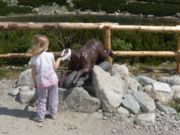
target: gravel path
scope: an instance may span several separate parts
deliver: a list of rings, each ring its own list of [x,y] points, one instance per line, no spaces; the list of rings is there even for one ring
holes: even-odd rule
[[[116,116],[108,117],[103,116],[101,112],[96,112],[91,114],[71,112],[59,112],[57,116],[56,120],[51,120],[47,119],[42,123],[40,124],[30,120],[29,118],[36,108],[32,108],[28,111],[24,111],[24,106],[16,102],[14,98],[8,95],[9,90],[15,82],[14,80],[1,80],[0,83],[0,135],[41,135],[61,135],[59,134],[66,135],[180,135],[180,116],[175,116],[165,115],[164,113],[156,112],[156,121],[155,125],[151,126],[145,127],[138,126],[133,124],[133,120],[135,116],[131,115],[128,119],[126,116]]]

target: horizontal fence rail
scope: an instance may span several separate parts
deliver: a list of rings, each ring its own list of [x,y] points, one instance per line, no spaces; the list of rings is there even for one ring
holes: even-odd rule
[[[142,57],[148,56],[163,57],[174,57],[176,58],[177,68],[177,72],[180,73],[180,26],[151,26],[131,25],[120,25],[116,23],[67,23],[69,22],[61,23],[45,23],[25,22],[0,22],[0,30],[47,30],[58,29],[79,30],[91,30],[95,29],[104,31],[104,47],[107,49],[111,49],[111,31],[133,31],[154,32],[173,32],[178,34],[177,39],[177,48],[175,52],[171,51],[113,51],[114,55],[114,56],[129,57],[135,56]],[[0,58],[14,58],[23,57],[27,58],[32,56],[25,53],[10,53],[6,54],[0,54]],[[60,56],[60,52],[53,52],[55,56]],[[109,56],[107,61],[112,62],[112,60]]]

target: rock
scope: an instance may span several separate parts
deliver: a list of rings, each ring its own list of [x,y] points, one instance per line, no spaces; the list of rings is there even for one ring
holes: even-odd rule
[[[129,115],[129,111],[125,108],[121,106],[121,107],[118,108],[117,111],[119,114],[124,115]]]
[[[127,94],[128,90],[127,83],[128,82],[124,80],[117,74],[112,76],[114,79],[117,79],[122,88],[123,94],[123,95]],[[132,91],[132,90],[131,89],[131,91]]]
[[[27,86],[23,86],[20,88],[19,99],[22,104],[30,103],[28,102],[32,101],[33,97],[34,99],[35,93],[35,89],[31,88],[33,87]]]
[[[173,115],[171,114],[177,114],[177,111],[173,108],[169,106],[162,105],[160,102],[156,102],[156,105],[159,110],[163,112],[165,112],[165,114]]]
[[[180,77],[177,75],[172,75],[174,76],[166,77],[166,76],[158,78],[157,80],[161,82],[164,82],[169,84],[170,85],[180,85]]]
[[[18,88],[12,88],[8,94],[12,96],[14,96],[18,95],[18,94],[20,91],[20,87],[16,87]]]
[[[136,100],[139,104],[143,112],[153,112],[156,108],[156,106],[154,100],[146,93],[142,91],[138,91],[137,93],[136,91],[133,95]]]
[[[174,91],[173,89],[170,93],[158,91],[151,90],[153,91],[147,93],[156,101],[158,101],[164,104],[167,104],[173,99]]]
[[[112,68],[111,64],[109,62],[105,61],[101,63],[97,66],[100,66],[103,70],[108,71]]]
[[[147,15],[147,18],[154,18],[156,16],[152,15]]]
[[[73,111],[79,112],[83,112],[88,113],[94,112],[100,108],[100,101],[96,98],[90,96],[86,90],[80,87],[75,87],[77,88],[74,88],[70,91],[71,90],[67,91],[69,94],[68,93],[66,97],[64,97],[63,101],[63,105],[65,108],[66,109]]]
[[[160,91],[170,93],[172,91],[169,85],[170,84],[159,82],[155,82],[151,85],[153,86],[153,90],[156,91]]]
[[[116,74],[120,76],[122,79],[127,81],[129,77],[129,71],[127,67],[125,66],[127,65],[123,65],[113,64],[112,69],[111,75],[112,73],[112,75],[116,75]]]
[[[30,86],[32,86],[33,83],[31,73],[31,69],[27,69],[29,70],[26,70],[21,73],[20,74],[17,82],[17,86],[15,87],[22,86],[27,86],[25,85]]]
[[[107,73],[98,66],[94,66],[93,69],[93,71],[92,80],[96,95],[96,96],[101,102],[102,107],[103,111],[110,112],[116,111],[116,110],[119,106],[121,104],[123,92],[123,86],[120,84],[118,79],[114,77],[113,77],[109,75],[111,74]]]
[[[180,13],[176,13],[175,16],[178,18],[180,18]]]
[[[180,103],[180,85],[175,85],[171,87],[174,91],[175,92],[173,98],[177,103]]]
[[[88,75],[84,77],[82,77],[80,78],[75,86],[73,85],[73,81],[76,76],[78,73],[78,71],[73,71],[73,72],[69,74],[66,78],[64,82],[64,86],[63,84],[64,88],[69,89],[73,87],[79,87],[83,85],[85,80],[87,80],[89,76]]]
[[[134,78],[129,77],[127,85],[129,90],[132,90],[134,92],[138,91],[140,88],[141,87],[142,87],[140,83]]]
[[[141,114],[137,116],[134,122],[135,122],[135,124],[142,126],[151,126],[155,124],[156,115],[153,113],[148,113],[146,114]]]
[[[123,96],[122,105],[130,111],[136,114],[137,113],[140,111],[140,105],[138,103],[131,94],[126,94],[128,95]]]
[[[148,77],[141,75],[137,77],[136,76],[137,81],[143,86],[147,85],[152,84],[157,81],[155,80],[154,80]]]
[[[152,91],[152,85],[145,85],[143,88],[146,93],[151,93]]]

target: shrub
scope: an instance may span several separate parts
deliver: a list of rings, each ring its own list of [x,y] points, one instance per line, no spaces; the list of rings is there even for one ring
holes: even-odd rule
[[[18,4],[21,5],[29,6],[36,7],[40,7],[42,5],[52,5],[53,2],[55,2],[59,4],[60,5],[65,5],[66,4],[66,0],[18,0]]]
[[[0,0],[0,8],[2,8],[8,5],[4,2],[5,1]]]
[[[4,15],[2,16],[10,14],[11,13],[17,13],[22,14],[31,13],[32,11],[30,7],[23,7],[14,6],[10,6],[6,7],[0,8],[0,15]]]

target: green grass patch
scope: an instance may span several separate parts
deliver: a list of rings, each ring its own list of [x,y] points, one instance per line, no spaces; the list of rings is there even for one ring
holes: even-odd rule
[[[10,6],[6,7],[0,8],[0,15],[4,16],[7,15],[15,13],[16,14],[22,14],[31,13],[32,11],[33,10],[29,7],[23,7],[13,6]]]

